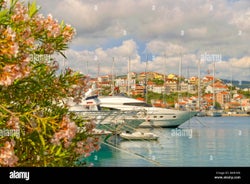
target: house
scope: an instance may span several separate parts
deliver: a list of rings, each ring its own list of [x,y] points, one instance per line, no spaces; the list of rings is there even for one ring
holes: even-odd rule
[[[216,100],[220,105],[224,107],[226,103],[230,102],[230,93],[226,91],[223,91],[216,94]]]
[[[216,83],[208,85],[205,89],[205,93],[215,93],[215,94],[219,93],[223,91],[227,91],[229,90],[228,86],[219,81],[216,82]]]
[[[167,79],[165,83],[166,86],[169,92],[177,92],[178,83],[177,80],[171,79]]]
[[[200,79],[196,76],[191,77],[189,79],[189,83],[192,84],[198,84],[198,79]]]

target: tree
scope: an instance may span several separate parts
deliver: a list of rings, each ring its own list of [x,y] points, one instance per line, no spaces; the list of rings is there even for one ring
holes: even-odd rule
[[[100,149],[99,138],[93,134],[94,122],[89,122],[69,111],[67,105],[63,103],[65,98],[72,98],[76,101],[81,100],[86,85],[85,76],[68,68],[64,70],[61,74],[56,74],[59,68],[58,63],[52,55],[59,53],[64,56],[63,51],[67,49],[68,45],[75,35],[75,29],[63,22],[60,23],[50,15],[46,17],[38,13],[39,9],[35,2],[26,4],[17,0],[12,0],[8,5],[4,0],[0,0],[0,105],[0,166],[76,166],[76,161],[82,157],[88,157],[94,151]]]
[[[216,101],[215,103],[215,107],[213,108],[218,109],[222,109],[221,106],[221,104],[220,103]]]

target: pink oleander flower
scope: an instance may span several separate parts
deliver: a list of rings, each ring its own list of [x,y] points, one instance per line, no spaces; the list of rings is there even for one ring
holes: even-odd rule
[[[17,55],[19,51],[19,46],[17,42],[16,41],[16,34],[9,25],[7,28],[5,28],[2,26],[0,26],[0,45],[0,56],[4,57],[5,58],[11,59],[17,56]]]
[[[0,148],[0,165],[5,166],[12,167],[16,165],[18,161],[18,157],[15,155],[14,151],[15,141],[13,140],[9,141],[11,142],[7,141],[5,142],[4,147]]]
[[[0,73],[0,85],[7,86],[11,85],[14,81],[14,80],[23,78],[28,76],[30,72],[30,68],[27,64],[27,59],[26,59],[20,64],[8,64],[3,67],[1,72]]]
[[[12,18],[11,16],[12,21],[19,22],[24,22],[29,20],[28,10],[24,5],[19,2],[17,2],[14,7],[13,12]]]
[[[64,116],[60,125],[60,130],[54,134],[53,138],[51,139],[51,143],[56,145],[60,145],[61,144],[61,140],[63,140],[64,144],[64,146],[69,147],[69,145],[72,140],[75,136],[77,132],[77,127],[75,123],[76,122],[71,122],[71,121],[68,116]]]
[[[7,6],[6,0],[2,0],[1,2],[0,0],[0,7],[4,8],[8,7]]]
[[[85,128],[86,126],[86,131],[88,131],[92,132],[92,131],[96,126],[96,125],[94,121],[89,121],[91,122],[86,123]]]
[[[64,28],[63,31],[62,36],[63,34],[64,40],[64,42],[70,42],[68,41],[72,40],[73,36],[76,34],[76,30],[71,27],[71,26],[67,24]]]
[[[19,124],[20,122],[19,117],[13,116],[11,116],[9,120],[8,120],[6,124],[8,128],[9,127],[13,129],[20,129]]]
[[[95,151],[100,149],[99,139],[95,137],[93,138],[94,137],[89,137],[85,140],[77,142],[76,148],[74,150],[77,154],[82,155],[85,157],[91,156],[90,155],[91,153]]]

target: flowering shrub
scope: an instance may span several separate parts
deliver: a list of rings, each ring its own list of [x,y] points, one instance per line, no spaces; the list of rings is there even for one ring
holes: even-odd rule
[[[0,166],[4,167],[9,166],[74,166],[78,158],[88,156],[94,151],[99,149],[99,138],[93,134],[94,122],[89,122],[69,111],[67,105],[62,103],[65,98],[72,97],[77,101],[81,100],[86,84],[85,77],[81,74],[75,72],[68,68],[59,74],[57,74],[58,64],[52,56],[56,53],[60,53],[64,56],[63,51],[68,48],[69,43],[75,34],[75,30],[69,25],[63,23],[59,23],[50,14],[46,17],[38,13],[39,11],[35,2],[26,5],[18,0],[12,0],[10,3],[0,0],[0,108]],[[84,131],[78,132],[79,128]]]

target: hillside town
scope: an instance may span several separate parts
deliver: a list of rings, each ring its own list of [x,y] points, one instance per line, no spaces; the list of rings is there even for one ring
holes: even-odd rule
[[[181,109],[202,110],[208,110],[215,107],[229,114],[232,113],[246,113],[250,114],[250,88],[240,88],[235,86],[231,83],[226,83],[222,80],[214,77],[209,74],[201,78],[194,76],[187,78],[173,74],[166,75],[155,72],[143,72],[139,73],[131,72],[126,75],[117,76],[107,75],[94,78],[89,78],[89,84],[95,83],[98,88],[98,95],[111,95],[124,94],[147,102],[155,106],[168,107]],[[154,94],[150,99],[146,97],[148,93]],[[171,97],[173,98],[166,98]]]

